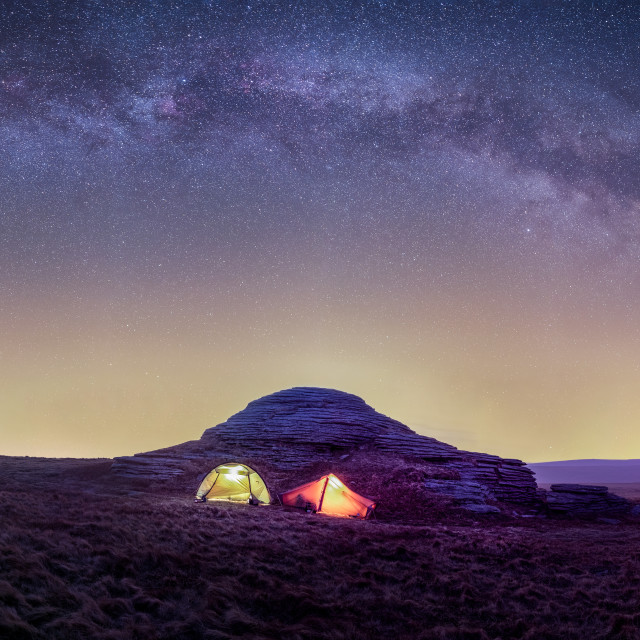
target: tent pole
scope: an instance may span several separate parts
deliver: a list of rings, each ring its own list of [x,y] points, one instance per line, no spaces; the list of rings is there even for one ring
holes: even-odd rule
[[[251,483],[250,478],[251,473],[250,472],[247,476],[248,480],[249,490],[249,503],[251,503],[252,499]]]
[[[323,489],[321,495],[317,511],[321,512],[324,497],[329,479],[329,476],[327,475]]]

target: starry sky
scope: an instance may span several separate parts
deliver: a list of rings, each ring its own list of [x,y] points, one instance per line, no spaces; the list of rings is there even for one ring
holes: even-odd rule
[[[433,1],[64,0],[3,0],[0,26],[0,454],[115,457],[192,440],[257,397],[291,386],[324,386],[348,391],[419,432],[470,450],[535,461],[575,458],[639,458],[640,441],[640,10],[636,2]]]

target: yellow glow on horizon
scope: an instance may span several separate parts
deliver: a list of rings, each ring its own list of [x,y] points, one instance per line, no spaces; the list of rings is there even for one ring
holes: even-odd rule
[[[583,316],[578,327],[572,320],[583,306],[579,299],[549,322],[534,297],[526,308],[511,309],[498,294],[432,291],[427,295],[397,295],[390,301],[380,292],[357,301],[306,291],[303,278],[293,292],[276,289],[240,299],[231,291],[212,312],[204,291],[191,293],[176,304],[174,292],[161,292],[152,300],[130,300],[115,312],[98,298],[40,308],[26,303],[21,317],[3,321],[8,344],[2,355],[0,420],[3,427],[2,454],[15,455],[110,457],[155,449],[198,438],[203,431],[243,409],[251,400],[294,385],[337,388],[360,396],[377,410],[423,433],[462,448],[533,461],[574,458],[618,458],[640,456],[640,437],[635,427],[640,421],[640,372],[634,357],[638,344],[636,328],[623,317]],[[610,424],[615,425],[618,438],[607,437]],[[319,298],[329,302],[319,309]]]

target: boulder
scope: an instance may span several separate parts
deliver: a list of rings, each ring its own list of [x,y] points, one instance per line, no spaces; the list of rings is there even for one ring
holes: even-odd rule
[[[488,504],[487,501],[495,498],[488,486],[476,482],[463,480],[443,479],[426,479],[424,485],[428,490],[450,498],[463,509],[477,513],[499,513],[500,509],[493,505]]]
[[[597,485],[562,484],[552,484],[546,495],[546,503],[548,510],[552,513],[576,516],[590,516],[621,515],[629,512],[631,508],[630,502],[622,497],[609,493],[608,487]]]

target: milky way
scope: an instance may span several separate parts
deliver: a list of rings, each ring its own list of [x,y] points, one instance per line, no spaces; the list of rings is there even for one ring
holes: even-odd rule
[[[0,418],[7,454],[114,455],[181,442],[240,409],[251,399],[289,386],[314,384],[348,390],[419,431],[464,447],[535,460],[577,457],[639,457],[640,305],[640,86],[640,12],[633,3],[439,2],[34,2],[5,2],[0,20]]]

